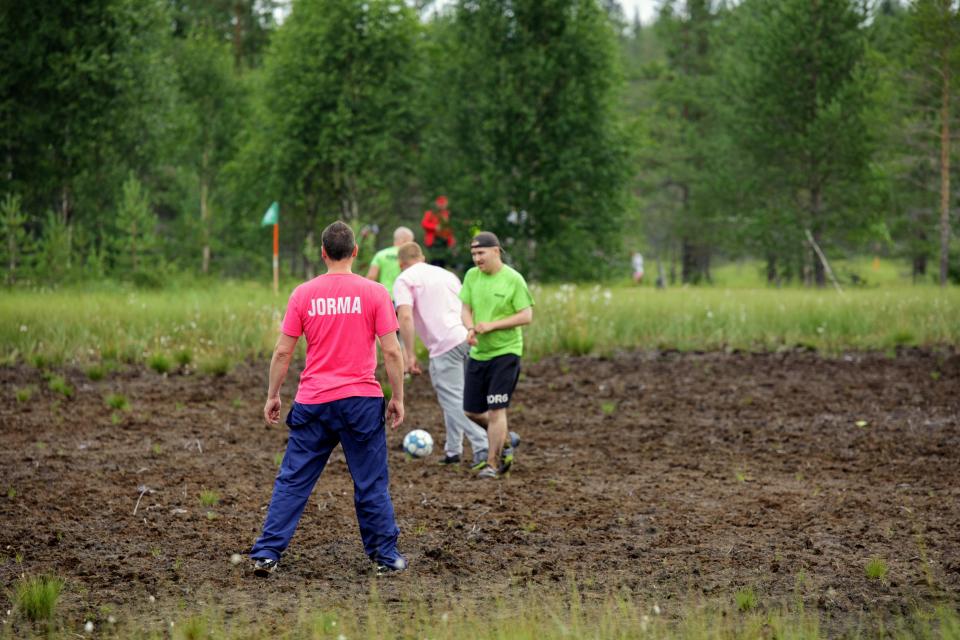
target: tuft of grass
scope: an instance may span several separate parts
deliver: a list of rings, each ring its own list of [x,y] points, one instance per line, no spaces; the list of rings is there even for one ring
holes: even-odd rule
[[[165,355],[161,353],[155,353],[148,357],[147,363],[150,368],[159,374],[167,374],[172,368],[169,358]]]
[[[74,390],[66,380],[62,376],[56,375],[52,375],[49,379],[48,384],[48,388],[53,391],[61,394],[67,398],[72,398],[74,394]]]
[[[183,367],[187,366],[192,363],[193,359],[193,353],[188,349],[180,349],[175,353],[174,358],[179,367]]]
[[[41,576],[23,577],[17,581],[14,587],[14,603],[17,609],[28,619],[33,622],[47,622],[52,621],[64,584],[62,579],[54,576],[42,575]]]
[[[106,373],[106,369],[103,365],[97,364],[99,365],[93,365],[87,368],[85,372],[88,378],[92,381],[100,381],[105,377]]]
[[[151,452],[154,456],[158,456],[162,454],[162,448],[160,444],[159,443],[155,443],[151,445]]]
[[[275,467],[280,467],[282,463],[284,456],[284,452],[279,452],[274,455],[273,461],[274,460]]]
[[[200,493],[199,498],[201,505],[205,507],[212,507],[217,505],[221,498],[217,492],[210,490],[202,490]]]
[[[122,424],[124,419],[122,414],[118,412],[113,412],[111,415],[111,424],[115,426]]]
[[[601,403],[601,409],[604,415],[610,415],[614,414],[617,408],[617,403],[613,401],[605,401]]]
[[[381,385],[384,396],[385,401],[389,403],[392,397],[392,389],[391,385],[387,382],[383,382]]]
[[[746,588],[737,591],[734,595],[734,601],[738,610],[742,612],[749,612],[756,608],[758,601],[757,597],[752,588]]]
[[[202,361],[199,367],[202,374],[218,377],[222,377],[228,374],[233,369],[233,364],[230,358],[224,354]]]
[[[35,391],[35,387],[28,385],[28,386],[17,388],[15,392],[15,397],[18,403],[24,403],[29,402],[33,395]]]
[[[882,558],[874,557],[868,561],[865,567],[865,574],[868,579],[879,580],[884,580],[888,572],[888,567],[886,563]]]
[[[108,407],[116,410],[123,411],[129,410],[130,405],[126,397],[121,394],[109,394],[105,401]]]
[[[15,488],[11,486],[9,486],[6,493],[8,499],[12,499],[16,498],[17,494],[17,492]]]

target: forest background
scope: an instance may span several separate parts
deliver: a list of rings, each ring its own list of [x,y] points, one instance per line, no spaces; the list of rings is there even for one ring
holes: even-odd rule
[[[318,232],[336,217],[353,224],[364,243],[359,269],[402,223],[420,233],[420,219],[441,194],[449,199],[450,223],[459,243],[452,262],[466,265],[464,245],[473,229],[490,229],[503,237],[513,261],[530,279],[546,281],[602,280],[630,273],[630,252],[641,251],[665,283],[709,283],[718,260],[758,260],[767,282],[825,285],[829,278],[816,247],[829,259],[873,256],[903,261],[916,281],[960,282],[954,191],[960,16],[953,0],[823,0],[663,1],[653,24],[643,24],[613,0],[463,0],[447,3],[376,0],[96,0],[5,0],[0,12],[0,250],[5,284],[37,288],[104,279],[157,288],[180,278],[270,279],[270,237],[260,220],[272,201],[280,202],[280,257],[284,276],[302,279],[321,271]]]

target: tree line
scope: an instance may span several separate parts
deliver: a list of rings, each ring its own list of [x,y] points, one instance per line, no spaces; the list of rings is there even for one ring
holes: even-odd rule
[[[797,280],[823,286],[828,257],[870,253],[909,259],[916,279],[960,279],[951,185],[960,21],[954,0],[741,0],[666,0],[652,25],[625,14],[617,0],[462,0],[446,3],[385,0],[93,0],[8,0],[0,11],[0,244],[6,283],[47,284],[112,277],[157,286],[175,274],[257,277],[269,272],[270,237],[259,218],[273,200],[281,204],[281,261],[286,272],[301,277],[320,271],[318,229],[336,217],[353,224],[371,252],[401,223],[416,229],[437,196],[446,195],[460,263],[472,229],[490,229],[504,238],[511,260],[534,280],[587,280],[626,272],[630,250],[642,250],[672,281],[709,282],[713,260],[745,256],[763,259],[770,283]]]

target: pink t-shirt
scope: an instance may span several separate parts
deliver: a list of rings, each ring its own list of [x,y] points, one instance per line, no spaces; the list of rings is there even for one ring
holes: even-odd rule
[[[467,331],[462,322],[461,315],[462,304],[459,298],[461,283],[455,275],[439,267],[420,262],[406,269],[397,278],[394,283],[394,300],[397,306],[408,305],[413,306],[413,315],[416,331],[432,358],[439,356],[449,351],[466,340]]]
[[[389,294],[382,285],[355,274],[324,274],[298,286],[291,295],[281,328],[283,333],[292,337],[306,336],[306,364],[300,378],[296,401],[305,404],[319,404],[349,397],[383,397],[383,392],[375,376],[376,360],[375,338],[396,331],[398,324]]]

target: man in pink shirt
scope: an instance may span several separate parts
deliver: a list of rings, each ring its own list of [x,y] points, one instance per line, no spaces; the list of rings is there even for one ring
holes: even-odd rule
[[[374,562],[378,574],[406,569],[406,560],[396,547],[399,533],[389,492],[385,420],[395,429],[403,420],[403,358],[395,332],[398,326],[390,295],[382,285],[352,273],[351,267],[358,250],[351,227],[339,221],[328,226],[322,233],[322,254],[328,272],[298,286],[291,294],[270,368],[268,392],[263,414],[267,424],[278,424],[281,410],[280,390],[299,338],[303,334],[307,344],[306,361],[295,400],[285,421],[290,430],[287,448],[276,480],[263,531],[251,550],[255,575],[264,577],[273,572],[291,539],[311,493],[333,449],[341,443],[355,487],[355,506],[365,552]],[[387,404],[376,376],[376,340],[378,336],[393,394]]]
[[[394,295],[403,343],[404,371],[414,374],[421,373],[414,349],[414,329],[428,350],[430,377],[443,412],[446,430],[445,455],[440,464],[459,464],[463,450],[463,435],[467,436],[472,450],[474,471],[485,467],[488,450],[487,436],[481,426],[467,418],[462,409],[464,367],[469,351],[467,332],[461,318],[462,304],[459,299],[461,284],[456,276],[442,268],[426,263],[421,247],[413,241],[399,246],[398,257],[401,273],[394,282]]]

